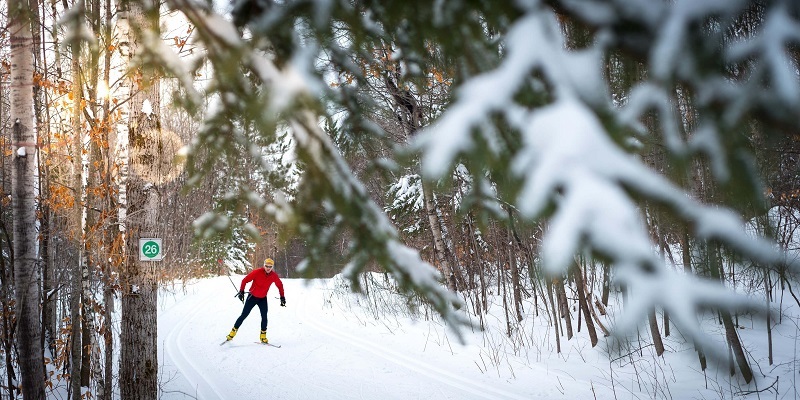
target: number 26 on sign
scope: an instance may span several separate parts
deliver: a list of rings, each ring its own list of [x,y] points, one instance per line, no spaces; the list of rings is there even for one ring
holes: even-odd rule
[[[162,238],[139,238],[139,261],[161,261],[163,257],[162,244]]]

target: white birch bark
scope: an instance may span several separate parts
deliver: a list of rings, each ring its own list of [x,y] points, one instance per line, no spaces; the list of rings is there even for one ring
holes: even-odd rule
[[[33,112],[33,41],[30,22],[30,12],[27,1],[9,0],[9,27],[11,51],[11,102],[10,115],[13,126],[12,133],[13,164],[12,169],[12,199],[14,240],[13,245],[17,323],[17,334],[22,391],[24,400],[45,399],[43,354],[41,346],[41,327],[39,317],[40,292],[36,266],[37,240],[35,206],[35,179],[36,137]]]
[[[72,153],[73,185],[75,198],[73,205],[73,217],[75,221],[73,240],[76,245],[77,259],[71,277],[70,315],[71,319],[71,349],[70,388],[73,398],[80,398],[81,394],[80,380],[82,363],[82,351],[83,347],[81,334],[83,321],[81,314],[82,279],[85,255],[84,248],[84,232],[85,220],[83,206],[84,194],[83,175],[83,145],[81,121],[82,80],[80,70],[80,43],[76,41],[71,44],[72,48],[72,58],[71,69],[73,84],[72,92],[73,96],[73,110],[71,125],[74,137]],[[82,1],[75,4],[78,13],[82,13]]]

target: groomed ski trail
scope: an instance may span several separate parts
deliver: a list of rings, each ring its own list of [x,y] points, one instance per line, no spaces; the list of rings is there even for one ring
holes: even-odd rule
[[[213,380],[206,376],[202,365],[199,366],[192,362],[191,357],[186,351],[179,338],[186,337],[186,328],[189,324],[213,299],[209,297],[201,303],[203,307],[197,307],[192,311],[186,314],[180,321],[171,331],[165,341],[165,355],[171,359],[175,366],[196,391],[199,399],[224,399],[224,390],[215,384]]]
[[[165,400],[228,400],[266,397],[277,400],[303,400],[313,398],[336,400],[380,399],[384,400],[435,399],[461,400],[470,399],[500,399],[564,398],[563,382],[569,382],[569,391],[583,395],[593,390],[590,383],[561,374],[556,370],[534,365],[514,379],[532,379],[540,381],[540,385],[518,387],[514,381],[476,373],[463,365],[473,361],[463,350],[453,357],[461,364],[453,364],[433,353],[442,363],[430,362],[425,359],[426,354],[412,351],[405,353],[382,343],[380,334],[362,336],[347,332],[348,321],[345,317],[339,325],[328,319],[324,310],[314,309],[316,304],[323,305],[326,290],[324,282],[284,279],[289,301],[287,308],[270,306],[270,338],[282,345],[282,349],[273,349],[253,343],[257,339],[259,321],[257,312],[246,320],[234,342],[219,346],[242,306],[229,300],[225,294],[231,284],[226,280],[210,279],[199,284],[187,298],[159,311],[170,324],[158,327],[163,339],[163,372],[168,379],[163,395]],[[401,334],[389,341],[407,342]],[[372,377],[382,385],[371,384]]]
[[[385,346],[380,346],[323,323],[307,316],[308,299],[306,295],[302,301],[301,305],[296,312],[298,319],[308,326],[324,334],[350,345],[364,350],[391,362],[418,373],[426,377],[479,397],[490,399],[497,399],[502,398],[507,399],[524,400],[530,398],[472,382],[457,375],[419,360],[392,350]]]

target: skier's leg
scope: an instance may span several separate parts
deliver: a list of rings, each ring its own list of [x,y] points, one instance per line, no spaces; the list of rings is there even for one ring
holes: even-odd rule
[[[260,301],[256,304],[258,304],[261,316],[261,330],[266,332],[268,320],[267,313],[268,315],[268,303],[266,297],[258,300]]]
[[[257,303],[257,299],[249,294],[246,300],[241,314],[236,321],[234,325],[234,329],[238,329],[249,314],[253,308]]]
[[[249,314],[252,309],[255,305],[257,301],[253,300],[253,295],[248,295],[248,297],[244,304],[242,312],[235,322],[234,326],[231,331],[226,337],[226,340],[229,341],[233,339],[244,320]]]
[[[261,343],[268,343],[268,340],[266,336],[267,320],[268,303],[266,297],[262,299],[259,299],[258,304],[261,315],[261,329],[259,339]]]

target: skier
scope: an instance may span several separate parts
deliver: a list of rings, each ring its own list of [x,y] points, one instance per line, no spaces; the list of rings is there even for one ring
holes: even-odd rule
[[[258,305],[261,315],[261,321],[260,342],[265,344],[269,342],[266,336],[268,307],[266,295],[271,285],[275,282],[280,294],[280,306],[285,307],[286,303],[282,281],[278,275],[274,270],[274,261],[270,258],[266,258],[262,268],[255,269],[245,276],[236,297],[245,303],[241,314],[236,321],[231,331],[226,337],[227,341],[232,340],[239,328],[254,306]],[[244,293],[245,287],[248,282],[252,282],[246,302],[244,299]]]

